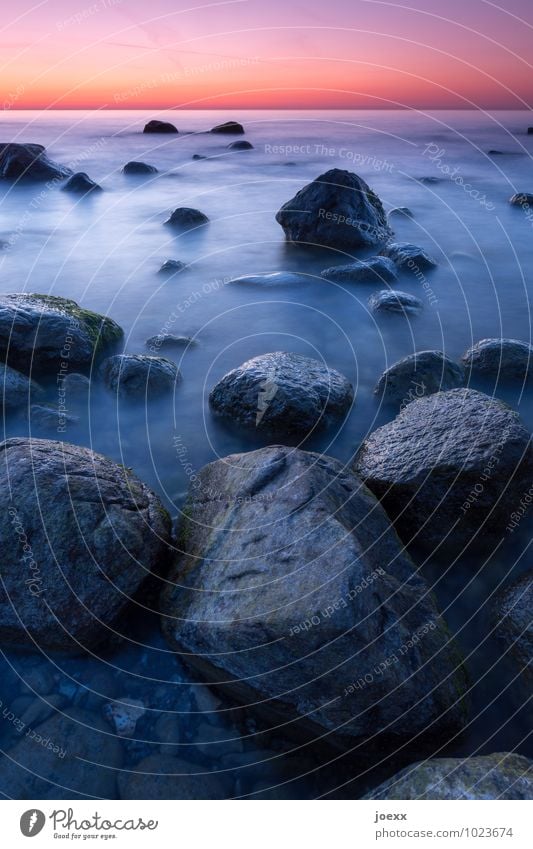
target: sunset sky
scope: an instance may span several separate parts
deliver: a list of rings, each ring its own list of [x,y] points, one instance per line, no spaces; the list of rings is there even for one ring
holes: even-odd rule
[[[227,0],[208,2],[197,0],[53,0],[22,0],[4,5],[0,29],[1,97],[4,109],[53,108],[114,108],[137,109],[198,108],[395,108],[399,106],[427,108],[531,108],[533,101],[533,0],[498,0],[503,7],[487,0],[408,0],[404,2],[369,0]]]

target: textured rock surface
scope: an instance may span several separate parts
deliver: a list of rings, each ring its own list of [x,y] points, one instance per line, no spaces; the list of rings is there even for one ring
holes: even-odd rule
[[[45,155],[45,149],[42,145],[34,144],[0,143],[0,178],[12,180],[24,180],[45,181],[57,179],[61,180],[72,174],[71,170],[52,161]]]
[[[153,755],[144,759],[129,771],[121,771],[118,780],[120,798],[133,800],[178,799],[188,800],[221,799],[228,798],[222,779],[215,774],[210,774],[207,768],[189,763],[183,760],[169,756]]]
[[[294,272],[272,272],[270,273],[264,273],[253,275],[245,275],[234,278],[229,281],[232,284],[257,286],[266,288],[280,286],[302,285],[304,283],[309,282],[309,276]]]
[[[364,260],[356,260],[351,263],[332,267],[326,269],[321,272],[321,276],[334,282],[343,283],[359,282],[364,283],[389,283],[394,281],[397,277],[396,267],[392,261],[384,257],[371,257],[370,259]]]
[[[527,343],[512,339],[502,339],[494,338],[481,340],[465,352],[461,359],[464,366],[468,371],[481,376],[494,377],[504,381],[508,379],[524,380],[533,378],[533,346]]]
[[[118,342],[123,337],[123,331],[113,320],[83,308],[73,301],[55,296],[23,293],[0,295],[0,356],[14,367],[26,372],[32,371],[41,372],[45,371],[59,373],[61,369],[61,362],[67,361],[70,369],[86,371],[90,368],[95,357]]]
[[[176,365],[172,362],[164,358],[145,355],[139,355],[121,354],[105,359],[101,366],[100,373],[107,387],[122,397],[143,398],[147,395],[154,397],[172,391],[177,383],[181,380],[181,375]]]
[[[75,194],[83,195],[95,191],[102,191],[101,187],[84,172],[79,172],[72,175],[67,181],[63,187],[63,190]]]
[[[184,262],[179,260],[169,259],[164,262],[161,266],[159,270],[160,273],[169,274],[174,274],[184,270],[188,265]]]
[[[222,124],[216,126],[212,128],[211,132],[221,134],[244,134],[244,130],[243,126],[239,123],[234,121],[229,121]]]
[[[510,197],[509,202],[512,205],[523,207],[533,206],[533,193],[521,192],[523,193],[517,193]]]
[[[157,120],[150,120],[145,126],[143,132],[146,133],[158,133],[177,134],[178,132],[177,128],[171,123]]]
[[[134,593],[138,591],[151,571],[165,562],[171,522],[156,496],[129,471],[88,449],[50,440],[14,438],[0,444],[0,519],[3,543],[2,572],[3,585],[0,590],[0,638],[3,644],[22,645],[34,641],[40,648],[76,651],[95,645],[111,634],[110,630]]]
[[[389,216],[413,218],[414,216],[412,211],[407,207],[395,207],[388,212]]]
[[[419,351],[402,359],[390,366],[381,376],[374,391],[388,403],[402,406],[417,398],[441,391],[449,390],[460,387],[464,382],[464,372],[462,368],[443,353],[439,351]]]
[[[514,665],[514,673],[520,676],[513,684],[514,689],[518,689],[518,701],[527,700],[533,691],[533,569],[519,579],[501,591],[496,598],[494,606],[494,615],[497,636],[505,649],[509,651],[508,656]]]
[[[491,755],[461,759],[455,758],[440,758],[418,763],[408,767],[381,785],[364,798],[368,799],[412,800],[416,799],[453,800],[533,800],[533,762],[527,758],[511,753],[496,753]]]
[[[9,411],[28,404],[31,398],[39,397],[42,393],[42,390],[36,382],[29,380],[26,376],[4,364],[0,362],[0,408]]]
[[[283,229],[288,241],[348,250],[361,247],[371,247],[383,244],[392,234],[380,199],[359,175],[339,169],[332,169],[305,186],[278,211],[276,219]]]
[[[437,266],[437,262],[422,248],[409,243],[395,243],[390,243],[381,251],[381,255],[390,258],[400,271],[410,271],[414,273],[431,269]]]
[[[182,207],[175,209],[165,223],[165,224],[185,229],[193,229],[209,222],[209,218],[200,211],[193,208]]]
[[[327,426],[346,413],[353,399],[353,388],[347,379],[337,371],[328,368],[319,361],[295,353],[275,352],[253,358],[227,374],[212,389],[209,399],[212,408],[218,413],[246,426],[279,433],[307,433],[315,427]]]
[[[419,732],[437,738],[466,721],[462,699],[465,683],[459,657],[424,582],[400,544],[382,508],[358,478],[333,458],[279,446],[271,446],[252,453],[233,455],[204,467],[185,507],[178,542],[181,553],[161,598],[162,626],[169,643],[210,680],[219,681],[235,698],[252,702],[276,721],[282,721],[288,734],[298,729],[309,734],[329,732],[341,739],[364,741],[370,748],[394,745]]]
[[[370,296],[368,302],[370,307],[373,312],[381,312],[379,311],[407,314],[418,314],[423,308],[423,303],[419,298],[403,291],[398,291],[383,290]]]
[[[506,526],[513,508],[530,486],[533,469],[533,451],[529,434],[523,426],[518,415],[505,405],[482,393],[467,389],[457,389],[431,395],[408,404],[393,421],[374,431],[362,445],[353,467],[382,502],[405,542],[412,541],[432,549],[444,541],[447,548],[462,549],[475,536],[477,542],[488,541]]]
[[[123,171],[125,174],[132,175],[146,175],[158,173],[158,169],[155,167],[146,163],[139,161],[130,161],[124,166]]]

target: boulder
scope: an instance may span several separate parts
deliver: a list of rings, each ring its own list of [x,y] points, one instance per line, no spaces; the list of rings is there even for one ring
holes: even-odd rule
[[[153,352],[157,352],[161,348],[180,348],[193,346],[197,344],[196,340],[188,336],[181,336],[170,334],[161,334],[150,337],[145,343]]]
[[[163,223],[183,229],[195,229],[209,222],[209,218],[199,210],[192,208],[183,207],[175,209],[168,219]]]
[[[528,127],[527,130],[527,134],[529,135],[533,135],[533,127]]]
[[[179,272],[187,268],[187,264],[182,261],[171,259],[164,262],[159,269],[159,273],[170,274],[174,274]]]
[[[470,373],[484,377],[496,378],[501,382],[509,379],[522,381],[533,378],[533,345],[513,339],[492,338],[479,341],[464,353],[461,360],[466,370]]]
[[[503,589],[497,596],[494,603],[494,618],[496,630],[496,634],[512,663],[514,673],[519,677],[513,683],[513,688],[517,690],[517,694],[520,701],[527,701],[533,691],[533,570],[530,570],[509,586]]]
[[[244,134],[245,131],[243,126],[239,123],[234,121],[230,121],[217,125],[211,129],[211,133],[224,134]]]
[[[177,134],[178,132],[177,128],[171,123],[157,120],[150,120],[145,126],[143,132],[146,133],[156,133]]]
[[[123,332],[119,325],[109,318],[85,309],[69,299],[48,295],[19,293],[0,295],[0,356],[11,365],[24,371],[59,373],[62,368],[61,363],[66,362],[73,370],[88,371],[95,359],[108,349],[116,345],[123,338]]]
[[[395,281],[398,275],[394,263],[390,260],[384,257],[377,256],[364,260],[356,260],[350,263],[325,269],[321,272],[321,276],[333,282],[342,283],[390,283]]]
[[[41,650],[54,649],[67,652],[80,652],[104,641],[133,596],[143,585],[151,571],[165,563],[170,532],[170,521],[158,498],[128,470],[87,449],[67,443],[41,439],[12,438],[0,444],[0,519],[3,544],[2,583],[0,590],[0,639],[3,645],[37,645]]]
[[[391,242],[381,251],[381,255],[390,258],[400,271],[416,273],[423,271],[429,270],[437,266],[437,262],[421,247],[408,243],[403,243]]]
[[[443,549],[460,551],[472,541],[489,543],[506,525],[514,506],[530,485],[533,472],[533,450],[529,434],[523,426],[517,413],[499,401],[471,389],[455,389],[418,399],[407,405],[394,420],[373,432],[363,443],[356,457],[354,468],[380,500],[395,523],[402,539],[432,550],[443,544]]]
[[[523,193],[516,193],[510,197],[509,202],[511,205],[523,207],[527,207],[533,206],[533,194],[531,193],[521,192]]]
[[[0,178],[11,180],[26,180],[39,181],[62,180],[73,174],[71,170],[52,161],[45,154],[45,149],[42,145],[34,144],[0,143]]]
[[[229,281],[230,284],[247,285],[255,286],[265,288],[298,285],[309,282],[309,276],[300,273],[290,272],[271,272],[269,273],[263,273],[252,275],[245,275],[234,278]]]
[[[379,312],[383,311],[387,312],[400,313],[405,315],[418,314],[423,308],[423,303],[419,298],[408,293],[401,291],[382,290],[370,296],[368,302],[370,307],[373,312]]]
[[[235,150],[240,151],[253,149],[255,147],[251,143],[245,140],[241,140],[235,141],[227,145],[227,150]]]
[[[136,398],[153,397],[173,391],[176,385],[181,379],[181,375],[176,365],[172,362],[164,358],[145,355],[122,354],[107,358],[101,365],[100,372],[106,386],[121,397]]]
[[[441,739],[466,721],[464,672],[458,654],[425,583],[399,541],[380,505],[357,477],[335,458],[281,446],[270,446],[257,451],[226,457],[201,469],[183,511],[177,544],[179,555],[161,597],[162,628],[170,645],[208,680],[238,700],[253,706],[276,725],[282,721],[285,733],[320,737],[322,741],[383,752],[420,734],[416,744],[422,747],[426,739]]]
[[[64,379],[63,384],[67,398],[72,397],[78,399],[86,397],[90,389],[90,381],[84,374],[73,372],[67,374]]]
[[[158,173],[158,169],[151,165],[138,161],[131,161],[125,164],[123,169],[123,173],[129,175],[148,175]]]
[[[75,194],[83,195],[95,191],[102,191],[101,187],[95,182],[84,172],[79,172],[72,175],[68,180],[63,187],[63,190]]]
[[[407,207],[397,207],[389,210],[389,216],[414,218],[413,212]]]
[[[79,417],[68,413],[64,410],[47,404],[32,404],[30,408],[29,419],[31,426],[36,427],[58,430],[59,432],[63,432],[66,425],[74,425],[80,422]]]
[[[43,390],[35,381],[29,380],[26,376],[4,364],[0,362],[0,407],[5,411],[11,411],[28,404],[32,398],[37,397],[42,394]]]
[[[441,391],[445,391],[457,388],[464,384],[464,372],[462,368],[442,352],[430,350],[417,352],[402,359],[395,363],[383,372],[374,390],[375,394],[383,398],[385,402],[402,407],[417,398]]]
[[[120,798],[124,800],[205,800],[224,799],[228,796],[224,783],[224,776],[220,777],[201,765],[194,765],[183,760],[166,755],[152,755],[147,757],[130,770],[121,770],[118,779]]]
[[[436,758],[413,764],[386,781],[363,798],[370,800],[533,800],[533,761],[513,753],[496,753],[486,756],[459,758]]]
[[[0,792],[9,798],[21,800],[115,799],[117,795],[116,775],[123,762],[122,746],[109,732],[102,721],[94,714],[73,708],[56,715],[34,728],[25,729],[23,738],[0,759]]]
[[[355,174],[344,170],[332,169],[317,178],[302,189],[278,210],[276,219],[283,229],[288,241],[328,247],[348,251],[359,248],[380,246],[392,236],[381,201],[362,178]]]
[[[207,156],[199,154],[195,154],[192,156],[192,160],[195,161],[204,160],[208,158]]]
[[[253,358],[225,375],[212,389],[209,396],[210,405],[215,412],[247,427],[260,429],[269,433],[288,434],[293,433],[306,434],[318,427],[326,427],[342,417],[348,410],[353,400],[353,387],[343,375],[318,361],[295,353],[275,352]]]

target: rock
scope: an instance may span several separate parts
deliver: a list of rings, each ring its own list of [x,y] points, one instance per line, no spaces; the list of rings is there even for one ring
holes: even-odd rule
[[[276,724],[282,721],[286,733],[326,736],[323,742],[365,743],[370,749],[381,752],[429,729],[437,739],[465,723],[465,709],[461,699],[465,684],[460,660],[428,589],[399,541],[380,505],[359,479],[333,458],[282,446],[270,446],[254,452],[229,456],[203,467],[183,511],[177,546],[180,553],[161,596],[162,629],[170,645],[206,678],[238,700],[267,715]]]
[[[210,773],[204,766],[192,764],[180,759],[168,756],[152,755],[143,760],[130,770],[122,770],[118,775],[120,798],[133,800],[180,799],[189,800],[224,799],[228,796],[223,781],[214,773]]]
[[[528,207],[533,206],[533,194],[531,193],[521,192],[523,193],[516,193],[510,197],[509,202],[511,205],[523,207]]]
[[[0,639],[2,643],[23,646],[36,644],[40,648],[76,652],[98,645],[107,637],[133,595],[141,588],[150,572],[164,565],[168,554],[167,543],[170,538],[170,518],[155,495],[130,472],[88,449],[66,443],[40,439],[11,438],[0,445],[0,521],[3,544],[2,574],[3,584],[0,588]]]
[[[433,176],[424,176],[420,178],[417,178],[419,183],[426,185],[433,185],[441,183],[443,179]]]
[[[61,362],[67,362],[69,368],[84,371],[89,370],[95,358],[121,340],[124,333],[119,325],[109,318],[82,308],[75,302],[64,298],[46,295],[20,293],[0,295],[0,357],[7,359],[11,366],[26,371],[30,368],[36,372],[61,373]]]
[[[169,133],[177,134],[178,132],[177,128],[171,123],[157,120],[150,120],[145,126],[143,132],[146,133],[164,133],[171,134]]]
[[[231,143],[227,145],[227,150],[238,150],[236,151],[249,150],[254,149],[254,146],[249,142],[245,140],[239,140]]]
[[[434,549],[442,543],[445,550],[461,550],[472,541],[489,542],[507,525],[513,507],[530,485],[533,468],[533,451],[529,434],[523,426],[518,415],[502,403],[482,393],[468,389],[455,389],[416,400],[406,406],[393,421],[374,431],[363,443],[356,457],[354,469],[381,501],[405,542],[413,541],[425,548]]]
[[[159,269],[159,273],[169,273],[174,274],[179,272],[187,268],[187,264],[181,261],[177,260],[169,259],[164,262]]]
[[[397,278],[397,273],[396,268],[393,262],[387,258],[378,256],[365,260],[356,260],[350,263],[325,269],[321,272],[321,276],[328,279],[333,282],[344,283],[387,283],[394,282]]]
[[[34,699],[31,704],[26,709],[20,718],[24,727],[20,730],[20,734],[24,732],[29,728],[33,728],[46,720],[52,715],[58,712],[66,703],[66,699],[61,694],[51,694],[43,698]]]
[[[389,216],[414,218],[413,212],[407,207],[399,207],[389,210]]]
[[[216,720],[217,716],[216,716],[222,706],[221,700],[216,696],[212,690],[204,684],[194,684],[191,688],[198,710],[210,715],[206,718],[210,721]]]
[[[527,702],[533,690],[533,621],[531,613],[533,609],[533,570],[530,570],[509,586],[505,588],[497,595],[494,605],[494,617],[497,635],[505,650],[509,652],[508,656],[513,664],[514,672],[518,677],[513,683],[513,688],[518,689],[518,696],[521,701]]]
[[[0,792],[13,799],[69,800],[73,799],[116,798],[116,775],[122,764],[123,756],[120,742],[114,739],[102,721],[92,714],[76,709],[70,709],[64,713],[60,713],[33,729],[0,759]]]
[[[208,724],[203,723],[199,726],[197,735],[194,742],[195,751],[207,757],[216,761],[229,754],[243,753],[243,742],[236,729],[227,727],[221,728]]]
[[[528,127],[527,130],[527,134],[529,135],[533,135],[533,127]]]
[[[382,398],[387,403],[403,406],[417,398],[441,391],[449,390],[462,386],[464,382],[464,372],[462,368],[443,353],[439,351],[430,351],[417,352],[402,359],[391,366],[381,375],[374,392]]]
[[[54,675],[52,674],[51,669],[47,666],[41,664],[20,672],[21,678],[21,683],[23,683],[23,692],[34,695],[47,695],[53,692],[55,685]]]
[[[63,187],[63,190],[69,192],[83,195],[93,191],[102,191],[101,187],[95,182],[84,172],[78,172],[71,176]]]
[[[180,752],[180,747],[185,742],[184,735],[180,726],[180,721],[179,716],[171,713],[164,713],[157,720],[154,727],[154,733],[156,738],[161,744],[158,749],[162,755],[177,756]]]
[[[195,229],[209,222],[209,218],[200,211],[193,208],[182,207],[175,209],[165,223],[165,224],[184,229]]]
[[[463,758],[436,758],[413,764],[383,783],[363,798],[373,800],[413,800],[417,799],[440,800],[533,800],[533,762],[526,758],[513,753],[496,753],[486,756]]]
[[[358,175],[344,170],[332,169],[317,178],[302,189],[277,212],[276,219],[283,229],[288,241],[324,246],[348,251],[362,247],[373,247],[383,244],[392,234],[380,199]]]
[[[383,311],[397,313],[401,313],[405,315],[418,314],[423,308],[423,303],[419,298],[403,291],[397,291],[383,290],[370,296],[368,302],[370,307],[373,312],[379,312]]]
[[[71,170],[52,161],[45,154],[45,149],[42,145],[34,144],[0,143],[0,178],[11,180],[28,180],[39,181],[62,180],[73,174]]]
[[[152,353],[157,353],[162,348],[180,348],[194,346],[197,344],[196,340],[187,336],[181,336],[170,334],[160,334],[162,335],[151,336],[145,343]]]
[[[144,703],[140,700],[124,697],[124,699],[106,703],[103,708],[104,717],[110,722],[119,737],[132,738],[135,732],[137,722],[146,712]]]
[[[101,366],[100,373],[107,387],[122,397],[143,398],[148,395],[152,397],[173,391],[176,385],[181,379],[181,373],[174,363],[164,358],[145,355],[120,354],[106,359]]]
[[[208,158],[207,156],[199,154],[194,154],[191,158],[195,161],[204,160]]]
[[[245,275],[234,278],[229,281],[230,284],[246,285],[257,286],[267,288],[281,286],[301,285],[305,283],[309,282],[309,276],[300,273],[288,272],[272,272],[270,273],[263,273],[252,275]]]
[[[222,124],[218,125],[211,129],[211,133],[226,134],[244,134],[245,131],[243,127],[240,123],[233,121],[229,121]]]
[[[91,384],[89,379],[84,374],[73,372],[66,375],[63,382],[63,386],[67,397],[84,398],[89,392]]]
[[[32,397],[42,395],[43,391],[39,385],[14,369],[0,362],[0,404],[6,412],[16,409],[29,403]]]
[[[50,429],[51,428],[57,429],[61,432],[60,428],[64,428],[68,424],[73,425],[78,424],[80,420],[78,416],[67,413],[66,411],[50,405],[40,404],[32,404],[30,408],[29,419],[30,423],[34,426]]]
[[[125,164],[123,169],[123,173],[129,175],[146,175],[158,173],[158,169],[151,165],[138,161],[131,161]]]
[[[415,274],[425,270],[429,270],[437,266],[437,262],[422,248],[409,243],[401,243],[391,242],[381,251],[381,255],[390,258],[399,270],[405,272],[409,271]]]
[[[319,361],[298,354],[283,352],[275,352],[253,358],[225,375],[210,392],[209,401],[213,411],[245,426],[281,434],[292,433],[307,433],[317,427],[326,427],[342,417],[348,410],[353,400],[353,388],[347,379],[337,371],[328,368]]]
[[[483,339],[467,350],[460,360],[467,371],[482,377],[492,377],[502,381],[509,379],[522,381],[533,378],[533,346],[527,343],[512,339]]]

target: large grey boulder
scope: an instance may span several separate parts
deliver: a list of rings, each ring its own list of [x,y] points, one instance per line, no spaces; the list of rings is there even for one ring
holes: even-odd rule
[[[274,352],[256,357],[229,372],[214,386],[209,396],[210,405],[214,411],[245,426],[279,434],[296,433],[305,434],[317,427],[326,427],[342,417],[348,410],[353,400],[353,387],[343,375],[318,361],[295,353]]]
[[[113,627],[133,596],[142,586],[151,572],[165,564],[170,533],[170,521],[158,498],[131,472],[89,449],[61,442],[39,439],[13,438],[0,444],[0,522],[3,547],[0,599],[0,640],[2,644],[35,645],[40,648],[75,652],[90,648],[112,635]]]
[[[533,800],[533,762],[527,758],[511,753],[496,753],[486,756],[463,758],[436,758],[414,764],[406,768],[379,786],[363,798],[373,800],[413,800],[417,799],[436,800]]]
[[[354,173],[338,169],[333,169],[316,178],[282,206],[276,215],[276,219],[283,229],[288,241],[313,245],[319,245],[347,251],[363,247],[380,246],[392,236],[381,201],[364,180]]]
[[[374,431],[363,443],[355,459],[354,468],[380,500],[395,523],[402,539],[434,550],[443,542],[446,549],[462,549],[472,540],[487,542],[504,529],[514,506],[530,485],[533,472],[533,450],[530,437],[517,414],[504,404],[484,394],[470,389],[456,389],[431,395],[409,403],[393,421]]]
[[[529,699],[533,690],[533,570],[530,570],[519,579],[504,589],[497,595],[494,605],[494,617],[497,637],[508,654],[518,678],[513,686],[518,692],[519,701]]]
[[[26,376],[4,364],[0,362],[0,408],[9,411],[13,410],[30,403],[31,399],[38,397],[43,394],[43,390],[35,381],[29,380]]]
[[[398,275],[394,263],[389,258],[377,256],[379,257],[372,257],[366,260],[355,260],[351,263],[332,267],[326,269],[321,272],[321,276],[333,282],[344,283],[391,283],[395,281]]]
[[[117,799],[116,776],[122,765],[123,755],[121,744],[109,731],[98,716],[75,708],[71,708],[34,727],[24,728],[19,741],[0,758],[0,792],[9,798],[19,800],[48,799],[52,800],[89,799]]]
[[[299,732],[376,749],[398,745],[419,733],[418,746],[427,738],[440,738],[465,723],[464,674],[459,655],[424,582],[401,545],[382,508],[358,478],[334,458],[280,446],[270,446],[254,452],[226,457],[203,468],[184,508],[177,544],[180,553],[161,598],[162,627],[169,644],[208,679],[277,722],[282,722],[286,733]]]
[[[181,379],[181,373],[173,362],[165,358],[147,355],[140,355],[122,354],[110,357],[103,361],[100,368],[100,373],[106,386],[121,397],[140,398],[147,396],[153,397],[174,391],[175,386]]]
[[[421,312],[423,305],[422,301],[417,297],[409,293],[398,290],[394,291],[388,290],[382,290],[371,295],[368,301],[370,308],[373,312],[385,312],[398,313],[406,315],[415,315]]]
[[[398,361],[383,372],[379,379],[374,391],[379,396],[387,403],[402,406],[416,399],[436,392],[449,390],[460,387],[464,382],[464,372],[461,367],[442,352],[431,350],[416,352]]]
[[[209,222],[209,218],[202,212],[194,208],[181,207],[174,210],[168,219],[164,223],[170,226],[182,229],[195,229]]]
[[[484,377],[493,377],[503,381],[508,379],[519,380],[531,379],[533,375],[533,345],[518,340],[498,338],[481,339],[465,352],[461,359],[465,369],[474,374]]]
[[[19,293],[0,295],[0,356],[12,366],[24,371],[60,373],[62,369],[61,363],[66,362],[72,371],[88,371],[96,357],[122,340],[123,332],[119,325],[109,318],[82,308],[72,300],[49,295]]]
[[[219,777],[201,765],[195,765],[181,759],[166,755],[152,755],[145,758],[133,768],[119,773],[118,784],[121,799],[136,800],[144,799],[149,800],[165,799],[198,800],[222,799],[227,798],[223,775]]]
[[[411,272],[415,274],[422,271],[429,270],[437,266],[437,262],[421,247],[408,243],[403,243],[391,242],[381,251],[381,255],[390,259],[400,271]]]
[[[62,180],[73,174],[71,170],[50,160],[46,155],[44,146],[36,144],[0,143],[0,178],[10,180],[26,180],[39,181]]]

